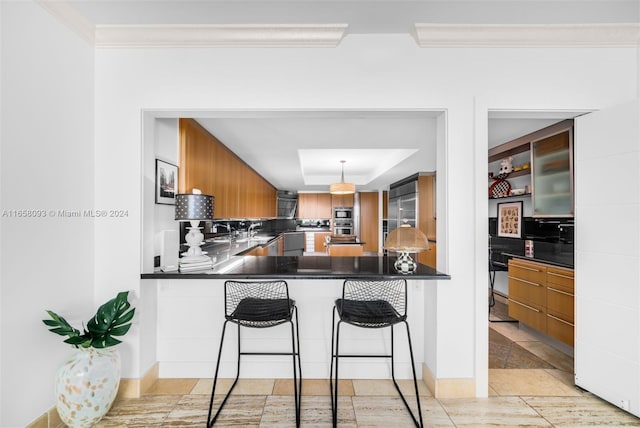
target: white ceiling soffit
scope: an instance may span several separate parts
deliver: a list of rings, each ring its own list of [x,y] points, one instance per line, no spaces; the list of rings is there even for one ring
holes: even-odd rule
[[[640,24],[634,23],[594,24],[448,24],[438,24],[416,23],[413,35],[419,46],[424,48],[433,47],[631,47],[640,45]]]
[[[349,182],[359,185],[367,185],[407,158],[418,152],[418,149],[298,149],[298,155],[305,185],[326,185],[340,181],[342,170],[341,160],[346,160],[344,167],[345,182]]]

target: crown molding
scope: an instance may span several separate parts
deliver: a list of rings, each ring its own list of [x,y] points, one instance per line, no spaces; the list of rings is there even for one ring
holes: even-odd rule
[[[95,29],[96,27],[94,23],[79,12],[73,5],[66,1],[36,0],[34,1],[49,12],[62,23],[88,43],[94,46]]]
[[[242,25],[97,25],[95,33],[95,47],[100,48],[176,48],[199,47],[336,47],[344,37],[348,24],[309,24],[291,25],[285,24],[277,25],[249,24]]]
[[[446,48],[459,47],[610,47],[638,47],[640,43],[640,24],[635,23],[609,24],[519,24],[434,24],[416,23],[412,35],[420,47],[442,47]]]

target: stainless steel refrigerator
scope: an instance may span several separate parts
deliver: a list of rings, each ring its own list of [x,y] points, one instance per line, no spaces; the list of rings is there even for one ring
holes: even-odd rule
[[[405,219],[412,227],[417,227],[417,180],[401,184],[395,187],[391,187],[389,191],[388,216],[388,232],[392,231],[404,223]]]

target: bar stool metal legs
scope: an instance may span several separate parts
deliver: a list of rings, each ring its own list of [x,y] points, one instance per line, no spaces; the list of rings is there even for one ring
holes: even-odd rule
[[[278,281],[258,283],[247,283],[228,280],[225,284],[225,297],[226,319],[223,326],[210,401],[207,422],[207,428],[213,427],[227,401],[235,387],[240,375],[241,355],[292,355],[292,360],[296,427],[300,427],[301,415],[301,404],[302,380],[299,341],[298,313],[294,301],[289,299],[287,287],[285,281]],[[291,343],[291,352],[243,352],[241,348],[241,327],[265,328],[281,324],[286,322],[290,323]],[[226,329],[229,322],[237,324],[237,361],[236,376],[229,390],[218,407],[217,412],[213,413],[214,401]],[[257,294],[253,290],[246,294],[237,295],[238,289],[233,287],[252,287],[261,288]],[[282,287],[280,293],[270,294],[263,287],[275,286]]]
[[[384,281],[347,281],[343,287],[343,299],[337,299],[333,309],[330,378],[330,389],[333,427],[337,427],[338,417],[338,401],[339,361],[340,357],[345,358],[361,357],[374,358],[389,358],[391,362],[391,372],[394,385],[410,415],[416,427],[420,428],[424,427],[413,353],[410,331],[406,318],[406,281],[401,280],[391,285],[397,291],[404,292],[404,296],[391,296],[391,302],[384,299],[386,290]],[[340,342],[340,327],[343,322],[359,327],[370,328],[384,328],[389,327],[391,331],[391,354],[341,354],[339,346]],[[403,323],[406,327],[417,407],[417,417],[411,409],[395,378],[394,324]],[[354,291],[348,288],[357,282],[366,288],[371,287],[374,291],[366,290],[365,295],[360,295],[363,289]],[[338,319],[336,324],[336,314]]]

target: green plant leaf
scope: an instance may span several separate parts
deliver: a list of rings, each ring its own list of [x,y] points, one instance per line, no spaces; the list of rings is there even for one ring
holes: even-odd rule
[[[110,332],[111,337],[112,336],[122,336],[126,334],[130,328],[131,324],[121,326],[112,328]]]
[[[49,327],[51,332],[68,337],[64,342],[72,345],[86,348],[88,347],[103,348],[113,346],[122,342],[112,336],[123,336],[129,331],[135,312],[135,308],[130,309],[131,305],[128,301],[128,291],[124,292],[119,292],[117,296],[99,307],[96,313],[87,323],[82,334],[78,330],[74,328],[62,317],[51,311],[47,311],[51,319],[43,320],[43,323]]]
[[[52,328],[48,330],[54,333],[63,336],[76,336],[80,334],[79,330],[74,328],[62,317],[53,312],[54,311],[47,310],[47,312],[51,318],[50,320],[42,320],[44,324]]]
[[[130,307],[128,300],[128,292],[119,292],[116,297],[99,307],[96,314],[87,324],[87,329],[93,339],[92,346],[99,347],[105,347],[112,346],[122,342],[111,336],[121,336],[127,333],[130,327],[130,321],[133,317],[135,309],[131,309],[128,313],[127,311]]]

